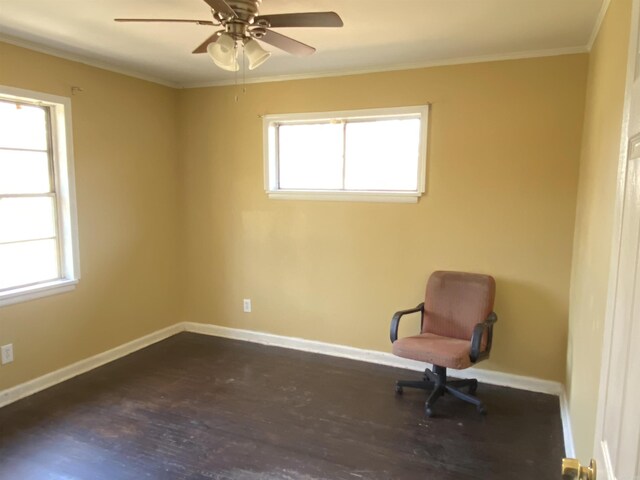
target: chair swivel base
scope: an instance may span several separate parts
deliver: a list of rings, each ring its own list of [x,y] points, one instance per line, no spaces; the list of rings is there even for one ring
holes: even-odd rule
[[[396,382],[395,390],[397,394],[403,394],[403,387],[433,390],[425,403],[425,414],[429,417],[434,416],[433,406],[439,398],[446,394],[450,394],[459,399],[474,405],[479,413],[483,415],[488,413],[482,401],[473,395],[477,388],[477,380],[473,379],[455,380],[448,381],[446,375],[446,367],[434,366],[432,371],[426,368],[422,381],[400,380]],[[461,391],[462,388],[468,388],[468,394]]]

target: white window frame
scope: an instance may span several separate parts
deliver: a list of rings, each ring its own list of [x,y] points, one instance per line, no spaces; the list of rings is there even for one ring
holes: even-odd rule
[[[74,170],[71,111],[71,98],[0,85],[0,99],[47,107],[50,113],[50,126],[52,143],[53,171],[56,196],[57,227],[61,276],[57,279],[6,290],[0,292],[0,307],[20,302],[73,290],[80,279],[80,268]]]
[[[426,180],[429,105],[414,106],[323,112],[263,115],[263,145],[265,190],[269,198],[280,199],[328,200],[351,201],[416,203],[425,190]],[[415,191],[341,190],[308,190],[280,189],[278,184],[279,170],[277,148],[277,125],[312,123],[334,121],[381,120],[407,117],[419,115],[421,122],[419,151],[417,187]]]

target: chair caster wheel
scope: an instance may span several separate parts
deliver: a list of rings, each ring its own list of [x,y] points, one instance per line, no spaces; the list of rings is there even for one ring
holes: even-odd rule
[[[487,413],[487,409],[483,406],[485,405],[479,405],[478,407],[477,405],[477,410],[480,415],[486,415]]]
[[[403,387],[398,385],[396,385],[395,388],[395,393],[401,395],[403,392]]]
[[[425,412],[426,416],[430,418],[434,416],[434,413],[431,407],[427,406],[426,408],[425,406]]]

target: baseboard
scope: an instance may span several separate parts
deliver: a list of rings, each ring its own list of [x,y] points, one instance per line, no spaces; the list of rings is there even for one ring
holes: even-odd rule
[[[216,325],[191,322],[185,322],[183,330],[190,332],[269,345],[334,356],[418,371],[423,371],[426,363],[409,360],[397,357],[389,353],[315,341],[248,330],[225,327]],[[461,378],[475,378],[484,383],[559,396],[560,412],[562,423],[566,457],[576,457],[571,425],[568,401],[564,387],[561,383],[537,378],[475,368],[471,368],[455,372],[455,376]]]
[[[181,322],[139,338],[122,345],[24,383],[0,392],[0,407],[4,406],[110,362],[184,331],[275,346],[340,357],[372,363],[418,371],[424,370],[424,363],[396,357],[390,353],[364,349],[298,338],[208,324],[191,322]],[[559,397],[566,453],[567,457],[574,457],[575,453],[567,398],[563,386],[558,382],[476,368],[472,368],[456,372],[455,376],[462,378],[475,378],[484,383],[555,395]]]
[[[418,371],[424,371],[426,363],[419,362],[397,357],[390,353],[364,349],[347,346],[272,334],[249,330],[239,329],[209,324],[190,322],[184,322],[184,331],[263,344],[346,358],[373,363]],[[455,376],[459,378],[475,378],[484,383],[555,395],[560,396],[563,390],[562,384],[558,382],[477,368],[471,368],[464,370],[456,371]]]
[[[179,323],[160,330],[156,331],[127,343],[85,359],[11,388],[0,391],[0,407],[4,406],[91,370],[172,336],[184,330],[184,325]]]
[[[576,458],[574,439],[572,430],[568,398],[565,389],[563,388],[560,394],[560,410],[563,430],[565,450],[565,456],[569,458]]]

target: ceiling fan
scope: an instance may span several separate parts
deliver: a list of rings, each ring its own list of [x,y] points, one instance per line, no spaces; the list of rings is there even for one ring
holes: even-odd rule
[[[223,27],[208,38],[193,51],[193,54],[208,53],[216,65],[226,70],[235,71],[239,69],[237,58],[238,46],[242,46],[249,62],[249,69],[254,69],[266,61],[272,53],[265,50],[256,40],[264,42],[291,54],[301,56],[309,55],[315,52],[315,48],[272,30],[270,28],[295,27],[343,27],[343,21],[336,12],[316,12],[258,15],[259,6],[262,0],[204,0],[211,9],[213,20],[116,18],[115,22],[159,22],[194,23],[199,25]]]

